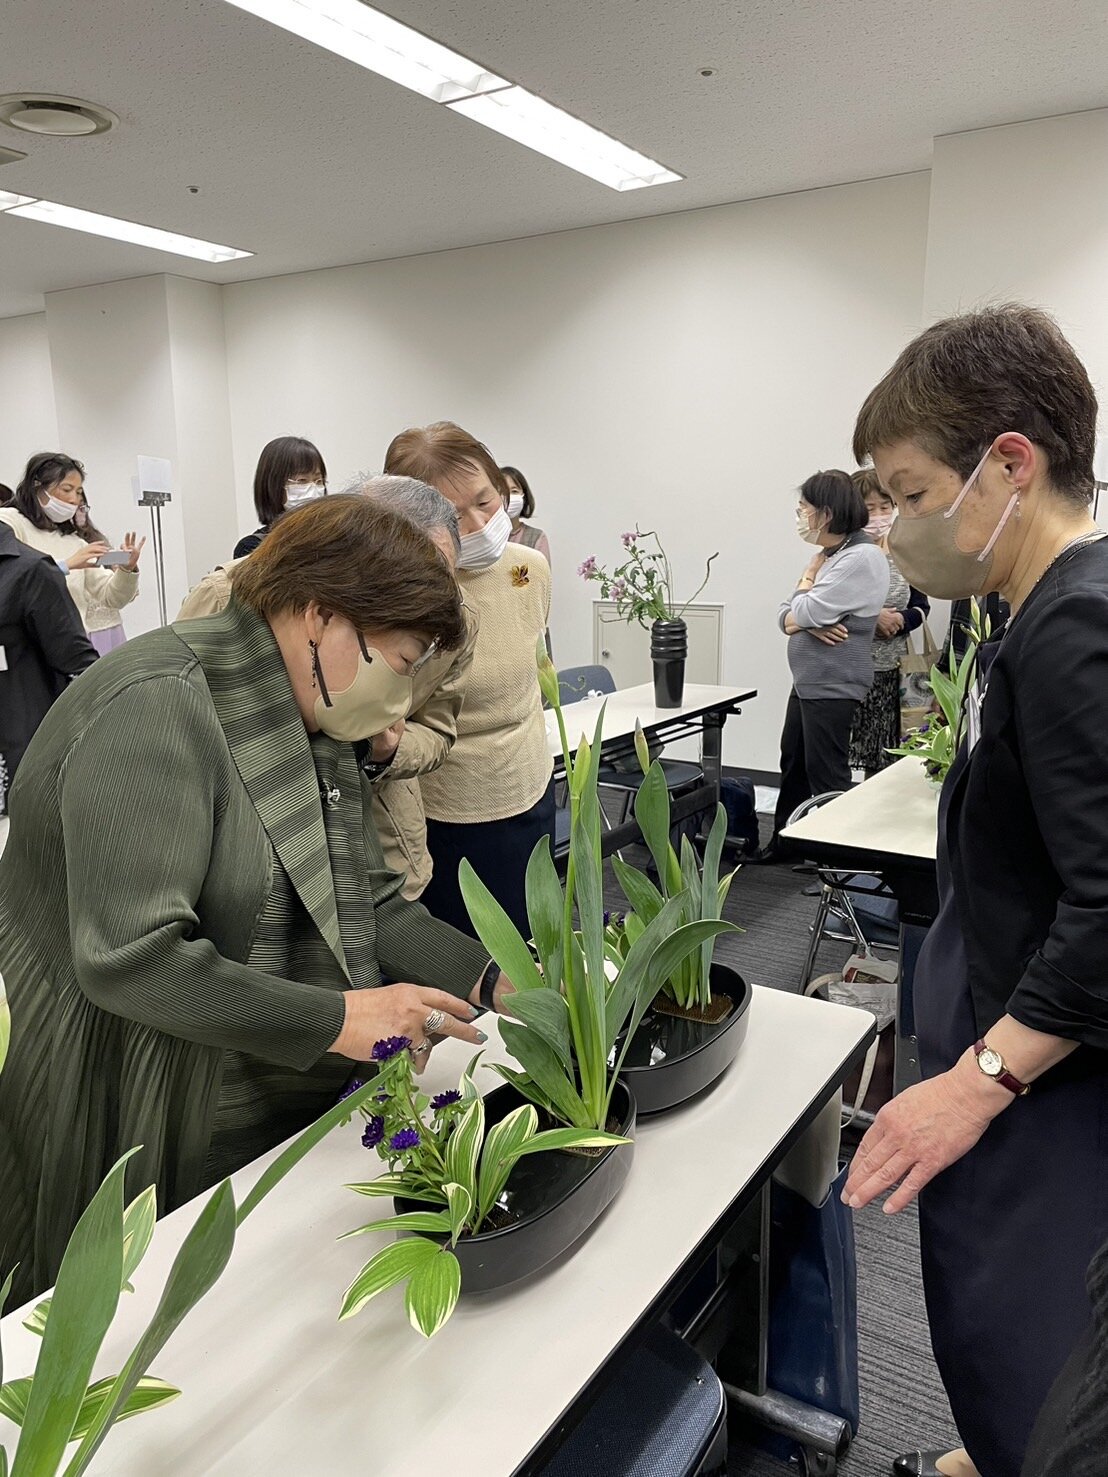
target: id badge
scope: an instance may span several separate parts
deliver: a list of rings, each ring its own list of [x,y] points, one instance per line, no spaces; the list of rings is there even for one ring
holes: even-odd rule
[[[966,725],[966,742],[968,752],[972,752],[981,737],[982,727],[982,715],[983,705],[987,689],[974,683],[967,694]]]

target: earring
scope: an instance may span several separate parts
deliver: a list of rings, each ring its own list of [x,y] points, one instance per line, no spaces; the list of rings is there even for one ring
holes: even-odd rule
[[[313,640],[309,639],[308,643],[311,657],[312,684],[314,689],[318,684],[319,667],[318,650],[317,643]]]

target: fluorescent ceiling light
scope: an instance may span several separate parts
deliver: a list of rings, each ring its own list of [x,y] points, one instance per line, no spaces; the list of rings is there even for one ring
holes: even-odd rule
[[[252,253],[49,201],[24,197],[0,195],[0,209],[10,215],[77,230],[213,263],[219,263],[250,257]],[[9,198],[15,203],[8,205],[3,203]]]
[[[440,103],[508,86],[507,80],[489,73],[474,62],[358,0],[228,0],[232,4]]]
[[[472,97],[449,103],[451,110],[462,114],[616,190],[625,191],[679,180],[683,177],[522,88],[515,86],[484,96]]]
[[[33,203],[33,197],[27,197],[2,191],[0,191],[0,212],[10,210],[17,206]]]
[[[417,92],[614,189],[622,191],[678,181],[681,176],[529,92],[359,0],[227,0],[231,4]]]

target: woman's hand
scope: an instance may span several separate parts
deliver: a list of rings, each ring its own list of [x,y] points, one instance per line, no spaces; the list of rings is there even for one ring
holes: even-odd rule
[[[905,624],[903,613],[890,608],[885,608],[878,615],[876,625],[876,634],[883,638],[888,638],[898,634],[904,630]]]
[[[814,582],[826,563],[826,551],[821,549],[812,559],[806,568],[801,578],[810,582]]]
[[[144,535],[140,540],[134,532],[126,533],[121,548],[130,554],[129,562],[123,567],[130,572],[136,572],[140,556],[146,540]]]
[[[389,1037],[402,1036],[411,1040],[414,1070],[420,1074],[426,1066],[432,1048],[426,1023],[435,1011],[444,1017],[434,1028],[435,1039],[451,1036],[480,1046],[488,1037],[471,1024],[477,1012],[468,1002],[438,989],[403,983],[369,989],[344,991],[345,1023],[329,1050],[355,1061],[369,1061],[374,1044]]]
[[[857,1150],[843,1194],[843,1201],[856,1210],[867,1205],[880,1194],[898,1185],[883,1207],[889,1215],[905,1209],[925,1185],[975,1146],[993,1118],[1016,1100],[1007,1089],[984,1078],[970,1053],[948,1072],[904,1090],[881,1109]]]
[[[830,646],[841,644],[849,639],[849,632],[847,627],[840,623],[830,627],[811,629],[808,633],[818,640]]]
[[[381,733],[374,736],[371,742],[371,759],[373,763],[380,764],[392,759],[398,747],[405,729],[405,719],[400,719]]]
[[[70,571],[85,568],[93,565],[104,553],[108,552],[110,546],[105,541],[97,541],[88,544],[66,557],[64,562]]]

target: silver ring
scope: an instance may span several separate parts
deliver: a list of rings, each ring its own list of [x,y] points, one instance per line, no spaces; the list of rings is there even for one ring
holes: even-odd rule
[[[410,1048],[410,1053],[412,1056],[421,1055],[426,1052],[430,1052],[431,1048],[431,1043],[426,1040],[419,1044]]]
[[[425,1021],[424,1026],[425,1031],[428,1036],[439,1032],[446,1020],[446,1013],[439,1009],[435,1009],[428,1016]]]

